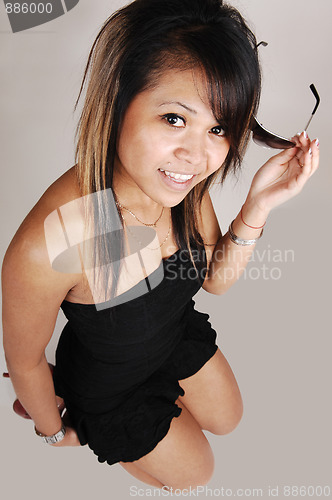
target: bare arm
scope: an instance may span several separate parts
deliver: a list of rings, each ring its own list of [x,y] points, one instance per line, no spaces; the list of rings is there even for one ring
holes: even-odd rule
[[[271,209],[299,194],[308,180],[319,167],[319,150],[317,141],[312,141],[303,133],[298,137],[291,138],[298,145],[291,149],[285,150],[269,159],[255,174],[246,200],[243,206],[243,217],[247,224],[244,224],[239,213],[233,223],[233,232],[241,238],[249,240],[259,238],[262,229],[254,229],[265,223]],[[209,247],[212,254],[209,264],[209,269],[203,287],[207,291],[214,294],[223,294],[239,279],[249,261],[255,245],[244,246],[234,244],[228,232],[220,238],[221,233],[215,213],[209,196],[207,194],[204,205],[202,202],[202,233],[208,241],[215,242],[219,233],[219,243],[213,247]]]
[[[60,273],[53,270],[50,263],[47,251],[44,233],[44,216],[32,212],[23,223],[15,235],[6,253],[2,268],[3,318],[3,339],[5,356],[9,373],[17,396],[24,407],[31,417],[39,431],[47,435],[52,435],[61,429],[61,421],[56,402],[55,393],[51,372],[48,367],[45,355],[45,349],[52,336],[60,305],[70,289],[79,281],[81,275]]]
[[[210,225],[210,234],[214,233],[216,245],[212,247],[207,247],[210,254],[210,263],[207,275],[203,284],[203,289],[210,293],[219,295],[224,293],[239,279],[247,265],[254,249],[256,245],[244,246],[236,245],[231,239],[228,231],[222,236],[220,230],[218,242],[216,236],[218,233],[217,228],[219,225],[210,199],[206,204],[211,204],[209,217]],[[233,223],[233,230],[236,235],[244,239],[253,239],[259,237],[261,230],[251,229],[247,227],[242,223],[240,214],[239,212]],[[251,218],[255,224],[262,225],[266,221],[268,214],[251,208],[249,203],[244,205],[243,212],[249,221],[249,212]]]

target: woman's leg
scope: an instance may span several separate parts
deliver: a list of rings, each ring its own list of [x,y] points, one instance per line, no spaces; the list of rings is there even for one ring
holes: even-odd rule
[[[182,410],[180,416],[172,419],[169,431],[166,435],[150,453],[133,462],[119,462],[123,467],[136,478],[154,486],[162,488],[164,486],[172,487],[175,489],[194,488],[199,485],[204,485],[210,480],[213,473],[214,465],[214,457],[210,446],[206,438],[197,422],[192,416],[183,403],[179,399],[175,402]]]
[[[217,435],[227,434],[237,426],[242,416],[243,408],[241,395],[234,375],[226,359],[219,348],[209,361],[196,373],[192,376],[179,381],[181,386],[185,391],[185,396],[180,396],[176,403],[184,409],[179,417],[173,419],[169,432],[153,451],[135,462],[121,464],[135,477],[149,484],[162,488],[163,480],[169,479],[169,485],[178,484],[182,482],[177,473],[172,477],[172,470],[162,470],[165,457],[170,456],[181,475],[183,470],[188,462],[180,462],[178,458],[185,455],[186,438],[182,439],[181,433],[182,425],[189,427],[182,432],[186,433],[191,432],[193,441],[197,440],[202,442],[207,458],[205,465],[207,469],[211,466],[210,451],[205,448],[206,444],[202,438],[201,428]],[[174,459],[170,448],[177,438],[179,445],[184,447]],[[187,476],[190,481],[190,469],[185,471],[182,478],[184,483]],[[162,455],[158,466],[158,454]],[[203,466],[203,475],[207,473]],[[186,450],[190,452],[190,445]],[[194,466],[191,471],[195,470]]]
[[[154,477],[141,469],[133,462],[123,462],[119,461],[120,465],[129,473],[137,479],[147,484],[157,487],[162,488],[163,484],[158,480]]]
[[[179,380],[179,383],[186,393],[178,398],[184,404],[201,428],[217,435],[222,435],[233,431],[240,421],[243,413],[243,406],[241,394],[234,375],[230,366],[219,348],[214,355],[206,362],[200,370],[193,375],[185,379]]]

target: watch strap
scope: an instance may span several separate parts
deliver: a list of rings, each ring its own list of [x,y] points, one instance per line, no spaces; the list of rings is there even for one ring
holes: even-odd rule
[[[64,425],[62,423],[62,426],[60,430],[56,433],[50,436],[47,436],[39,432],[36,428],[36,426],[34,427],[35,431],[35,432],[38,436],[42,437],[43,441],[48,444],[54,444],[60,442],[64,438],[66,433],[66,429]]]
[[[230,238],[235,244],[243,246],[253,245],[254,244],[262,237],[264,229],[263,231],[263,229],[258,237],[254,239],[243,239],[239,237],[236,235],[235,234],[233,230],[233,225],[232,225],[234,221],[232,221],[229,227],[229,234]]]

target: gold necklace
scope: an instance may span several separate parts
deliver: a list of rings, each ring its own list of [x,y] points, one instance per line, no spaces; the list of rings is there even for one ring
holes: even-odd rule
[[[121,204],[120,202],[116,201],[115,203],[121,208],[126,210],[128,212],[137,220],[143,224],[143,225],[151,227],[156,227],[157,222],[159,221],[163,213],[164,209],[164,207],[162,207],[162,210],[160,215],[154,223],[145,223],[138,218],[133,212]]]
[[[165,239],[163,241],[157,248],[152,248],[147,246],[143,246],[142,242],[136,237],[134,233],[130,230],[128,225],[127,225],[123,216],[121,212],[121,215],[122,219],[128,230],[132,235],[138,242],[141,246],[143,248],[147,248],[153,250],[157,250],[160,248],[161,248],[168,238],[171,230],[171,211],[170,209],[169,220],[169,227],[168,232]]]

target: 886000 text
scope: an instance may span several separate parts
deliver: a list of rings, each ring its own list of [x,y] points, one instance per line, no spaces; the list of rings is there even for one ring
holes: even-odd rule
[[[285,497],[311,497],[315,498],[326,497],[331,497],[331,490],[330,486],[308,486],[284,485],[282,489],[283,495]]]
[[[45,4],[40,2],[38,3],[21,3],[23,4],[17,3],[6,3],[5,5],[7,14],[36,14],[34,13],[41,14],[45,13],[49,14],[52,13],[53,8],[51,3],[47,3]]]

